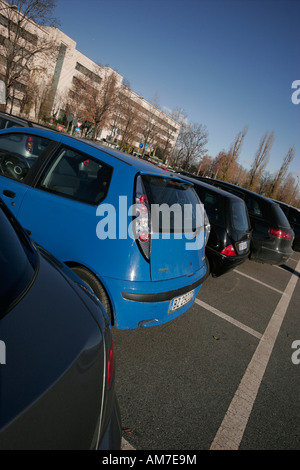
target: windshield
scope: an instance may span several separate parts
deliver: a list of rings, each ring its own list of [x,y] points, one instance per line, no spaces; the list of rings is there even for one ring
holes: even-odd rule
[[[1,300],[0,305],[0,318],[4,316],[12,306],[16,304],[21,296],[29,286],[34,277],[37,265],[37,255],[19,225],[5,207],[0,199],[0,296]]]
[[[244,232],[250,230],[250,225],[245,204],[243,201],[233,201],[231,205],[232,207],[232,223],[234,228],[238,231],[242,231]]]

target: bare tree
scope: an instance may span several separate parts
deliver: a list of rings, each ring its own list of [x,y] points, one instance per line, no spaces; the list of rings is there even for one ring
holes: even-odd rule
[[[204,176],[208,176],[211,172],[212,164],[212,157],[207,155],[204,155],[198,168],[198,175],[200,174]]]
[[[10,109],[12,110],[13,103],[16,95],[21,96],[25,91],[32,70],[45,67],[42,62],[46,60],[46,55],[57,53],[57,46],[45,36],[36,34],[37,25],[51,24],[55,24],[56,20],[52,17],[52,13],[55,6],[55,0],[9,0],[5,2],[1,0],[0,3],[1,27],[2,35],[0,35],[0,51],[2,58],[1,77],[6,85],[6,107],[9,99],[11,103]],[[38,56],[38,61],[33,60]]]
[[[281,186],[277,195],[277,199],[284,202],[291,204],[294,199],[296,199],[296,195],[297,191],[299,178],[297,176],[297,181],[291,173],[289,173],[287,177],[284,180]]]
[[[256,192],[259,194],[267,195],[270,189],[270,187],[272,183],[273,176],[270,172],[266,171],[264,171],[261,176],[259,183],[256,189]]]
[[[226,160],[228,157],[227,153],[223,148],[223,150],[218,153],[218,154],[214,159],[212,163],[212,176],[217,179],[222,179],[223,177],[223,168],[225,165]]]
[[[67,99],[67,94],[65,90],[56,93],[55,98],[53,102],[52,109],[52,115],[55,119],[59,113],[60,110],[65,108],[65,106]]]
[[[75,108],[75,115],[79,116],[83,119],[85,119],[94,125],[92,139],[96,138],[100,126],[107,127],[111,124],[117,105],[117,99],[118,95],[115,74],[105,67],[102,67],[101,73],[97,67],[93,73],[93,79],[90,77],[79,78],[74,79],[73,87],[70,94],[69,107],[73,109]]]
[[[222,174],[221,178],[225,181],[231,181],[232,177],[233,177],[232,173],[236,173],[237,169],[237,161],[240,154],[243,142],[248,130],[246,125],[243,130],[238,133],[227,154],[226,158],[223,159]]]
[[[272,131],[268,137],[268,132],[266,132],[261,140],[249,173],[249,179],[246,185],[247,188],[255,191],[264,170],[267,164],[269,159],[269,155],[274,139],[274,134]]]
[[[273,180],[267,195],[272,198],[276,198],[280,188],[280,186],[282,182],[286,176],[288,169],[289,165],[292,161],[294,157],[295,153],[295,151],[294,147],[290,147],[287,153],[279,170],[273,179]]]
[[[195,123],[186,123],[182,125],[177,141],[175,148],[174,154],[177,162],[181,165],[183,169],[187,169],[191,166],[198,163],[199,161],[207,151],[205,147],[208,141],[208,132],[206,126],[201,124]]]
[[[120,150],[129,150],[129,148],[134,146],[139,130],[138,118],[135,106],[131,99],[129,91],[127,87],[123,86],[120,90],[118,97],[118,105],[112,129],[112,135],[121,135],[120,144]]]
[[[53,16],[53,11],[56,6],[56,0],[7,0],[5,1],[1,0],[0,11],[4,9],[8,6],[10,9],[15,10],[17,9],[23,16],[25,16],[23,25],[29,20],[40,25],[58,25],[58,20]]]
[[[140,116],[140,134],[142,138],[143,147],[142,156],[144,156],[148,146],[150,148],[155,146],[156,142],[156,137],[158,133],[155,116],[152,110],[149,109]]]

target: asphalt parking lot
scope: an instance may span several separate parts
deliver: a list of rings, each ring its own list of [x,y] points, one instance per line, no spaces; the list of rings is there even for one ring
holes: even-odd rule
[[[123,449],[152,450],[171,450],[258,449],[300,449],[300,407],[298,398],[300,390],[300,366],[292,361],[294,341],[300,340],[299,306],[300,302],[300,253],[295,252],[285,266],[274,266],[247,261],[236,269],[218,278],[208,278],[203,285],[192,308],[180,317],[162,326],[123,331],[114,329],[117,393],[121,410],[123,434]]]

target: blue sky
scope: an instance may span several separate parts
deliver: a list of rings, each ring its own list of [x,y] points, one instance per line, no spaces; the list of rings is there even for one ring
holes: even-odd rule
[[[290,146],[294,145],[296,153],[289,170],[300,177],[300,105],[292,104],[292,82],[300,79],[300,0],[84,0],[57,0],[55,15],[60,22],[59,28],[76,42],[78,50],[96,62],[113,68],[129,81],[132,90],[150,101],[156,97],[162,109],[183,109],[190,121],[205,125],[209,131],[208,154],[214,157],[223,149],[228,150],[236,136],[247,124],[248,130],[238,162],[249,169],[260,141],[266,131],[273,131],[275,138],[266,170],[273,174],[278,170]]]

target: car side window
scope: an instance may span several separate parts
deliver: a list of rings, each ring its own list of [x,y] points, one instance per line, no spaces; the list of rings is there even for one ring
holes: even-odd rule
[[[197,187],[196,186],[196,190],[200,199],[203,204],[210,222],[220,225],[224,225],[224,201],[221,196],[218,195],[206,190],[202,190]]]
[[[12,133],[8,134],[4,134],[0,135],[0,175],[6,176],[15,180],[22,181],[37,158],[45,149],[51,141],[48,139],[36,135],[32,135],[25,133]]]
[[[263,218],[263,211],[261,206],[257,200],[257,199],[251,197],[247,197],[245,202],[248,210],[249,215],[255,216],[256,217]]]
[[[294,210],[290,210],[290,212],[289,214],[291,222],[298,225],[300,224],[300,211],[297,211],[296,209]]]
[[[45,172],[40,183],[39,188],[50,192],[82,202],[94,205],[99,204],[106,196],[109,186],[112,174],[112,168],[104,163],[92,158],[88,155],[67,147],[62,147],[59,151],[55,158]]]

